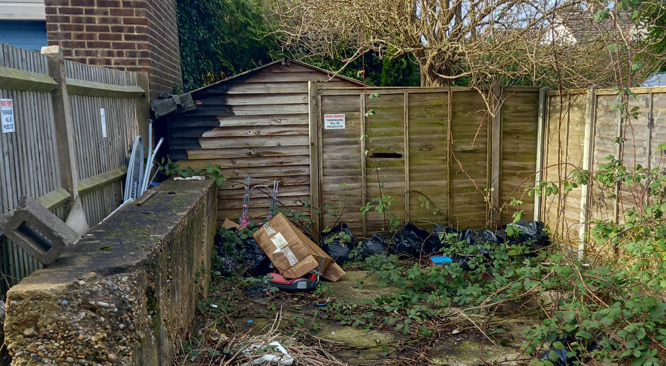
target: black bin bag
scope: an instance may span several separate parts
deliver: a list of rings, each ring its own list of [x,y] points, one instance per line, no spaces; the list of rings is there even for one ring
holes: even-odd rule
[[[409,222],[403,224],[402,231],[394,237],[393,242],[389,248],[389,252],[393,254],[405,254],[417,258],[422,255],[429,255],[441,249],[442,245],[439,239],[436,235],[432,235],[426,230],[420,228]]]
[[[386,253],[386,240],[384,236],[379,234],[373,234],[369,240],[363,242],[360,249],[360,255],[364,257],[368,257],[377,254],[381,254]]]
[[[441,242],[442,247],[449,247],[449,242],[448,244],[447,238],[448,234],[455,234],[457,235],[456,239],[457,241],[460,235],[460,231],[457,228],[443,224],[435,224],[432,230],[432,234]]]
[[[353,242],[354,244],[353,234],[346,223],[341,223],[327,233],[322,233],[321,247],[325,252],[339,264],[341,264],[351,259],[349,256],[354,247]],[[348,235],[344,240],[339,237],[335,238],[332,242],[328,243],[326,239],[342,232]]]
[[[234,244],[234,250],[239,253],[243,264],[245,264],[247,269],[245,274],[254,277],[261,277],[271,272],[271,261],[261,249],[253,238],[250,236],[239,244]],[[221,261],[221,265],[215,269],[225,275],[227,275],[236,270],[238,263],[233,257],[225,251],[225,240],[222,235],[218,233],[215,240],[215,248]],[[238,235],[236,229],[231,229],[232,235]]]
[[[544,224],[539,221],[519,221],[519,223],[506,225],[497,235],[501,241],[507,240],[507,243],[512,244],[519,244],[517,243],[528,245],[532,250],[536,250],[548,246],[550,243],[548,236],[544,231]],[[518,238],[509,238],[506,234],[507,226],[514,226],[515,229],[519,230]]]

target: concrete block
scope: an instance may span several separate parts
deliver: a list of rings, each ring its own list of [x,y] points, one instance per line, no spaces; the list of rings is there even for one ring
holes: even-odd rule
[[[44,265],[52,264],[63,252],[68,245],[75,243],[80,236],[64,222],[35,200],[26,196],[22,196],[18,208],[12,216],[0,216],[0,230],[11,240]]]

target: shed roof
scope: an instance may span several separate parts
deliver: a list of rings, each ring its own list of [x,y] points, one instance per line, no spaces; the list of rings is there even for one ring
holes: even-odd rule
[[[283,59],[277,60],[258,67],[232,76],[191,91],[188,93],[195,93],[202,90],[227,82],[240,77],[248,75],[274,65],[279,63],[289,65],[287,64],[293,63],[305,67],[309,68],[315,71],[323,73],[331,77],[331,78],[336,77],[346,81],[354,83],[360,86],[364,86],[368,85],[358,80],[341,75],[335,73],[325,69],[321,68],[296,60],[292,59],[285,58]]]

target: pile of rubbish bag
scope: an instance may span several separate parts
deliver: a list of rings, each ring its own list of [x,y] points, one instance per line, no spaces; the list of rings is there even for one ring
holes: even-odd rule
[[[521,221],[515,224],[506,225],[496,232],[488,229],[475,230],[469,229],[461,231],[456,228],[442,224],[436,224],[430,232],[409,222],[403,224],[402,229],[391,239],[379,234],[374,234],[367,240],[363,240],[360,247],[354,258],[354,237],[350,228],[346,223],[341,223],[326,233],[322,233],[320,245],[323,250],[339,264],[352,260],[361,260],[372,255],[384,253],[409,256],[416,258],[429,256],[438,252],[449,245],[446,239],[447,235],[454,234],[456,241],[464,241],[470,246],[505,243],[509,245],[520,243],[527,245],[534,251],[550,244],[548,236],[544,233],[544,223]],[[240,253],[240,259],[247,269],[246,275],[260,277],[272,272],[271,261],[252,237],[248,235],[246,239],[232,243],[236,253]],[[221,262],[215,269],[226,275],[234,271],[238,265],[238,261],[227,253],[224,248],[229,246],[222,234],[218,233],[215,240],[215,247]],[[456,255],[451,258],[465,269],[470,269],[468,262],[470,258],[463,255]],[[508,226],[513,226],[510,230],[519,232],[518,239],[510,237],[506,234]],[[478,251],[485,256],[489,257],[490,253],[485,248]],[[235,228],[227,229],[237,236],[239,230]]]
[[[236,252],[240,254],[241,259],[247,270],[247,275],[255,277],[260,277],[272,272],[270,260],[251,236],[248,236],[248,238],[233,244]],[[222,234],[218,233],[215,239],[215,248],[222,264],[214,270],[220,271],[223,275],[227,275],[235,270],[238,265],[237,260],[228,254],[225,250],[225,244],[226,240]],[[239,232],[236,228],[227,229],[235,235]]]
[[[354,241],[352,232],[346,223],[341,223],[326,233],[322,233],[320,247],[331,257],[339,264],[341,264],[353,258],[350,258],[350,254],[354,247]],[[331,242],[328,238],[334,238]]]
[[[446,237],[452,233],[457,241],[464,241],[470,246],[505,243],[509,245],[514,245],[519,243],[527,245],[534,251],[550,244],[548,237],[545,233],[543,223],[522,221],[515,224],[506,225],[497,231],[485,229],[477,230],[468,229],[461,231],[456,228],[442,224],[436,224],[430,232],[409,222],[403,224],[402,230],[389,240],[385,236],[378,234],[373,234],[370,239],[362,242],[356,258],[352,258],[351,254],[354,248],[353,235],[347,224],[342,223],[326,233],[322,233],[322,239],[321,246],[325,252],[340,264],[352,259],[360,259],[377,254],[385,253],[410,256],[416,258],[427,256],[437,253],[443,248],[449,246]],[[467,262],[468,258],[464,256],[458,256],[453,259],[465,269],[469,269]],[[339,235],[332,241],[326,242],[331,236],[341,232],[345,232],[347,240],[342,241]],[[518,238],[509,237],[506,233],[508,226],[513,226],[510,230],[519,232]],[[480,253],[488,257],[490,253],[485,249],[480,249]]]

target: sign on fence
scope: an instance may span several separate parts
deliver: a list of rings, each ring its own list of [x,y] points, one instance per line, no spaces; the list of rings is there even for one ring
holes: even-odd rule
[[[100,108],[101,123],[102,133],[103,137],[106,138],[107,136],[107,132],[105,118],[105,112],[104,108]]]
[[[0,99],[0,110],[2,129],[2,133],[8,133],[15,132],[15,120],[14,116],[13,103],[12,99]]]
[[[325,129],[345,129],[345,114],[325,114],[324,117],[324,125]]]

